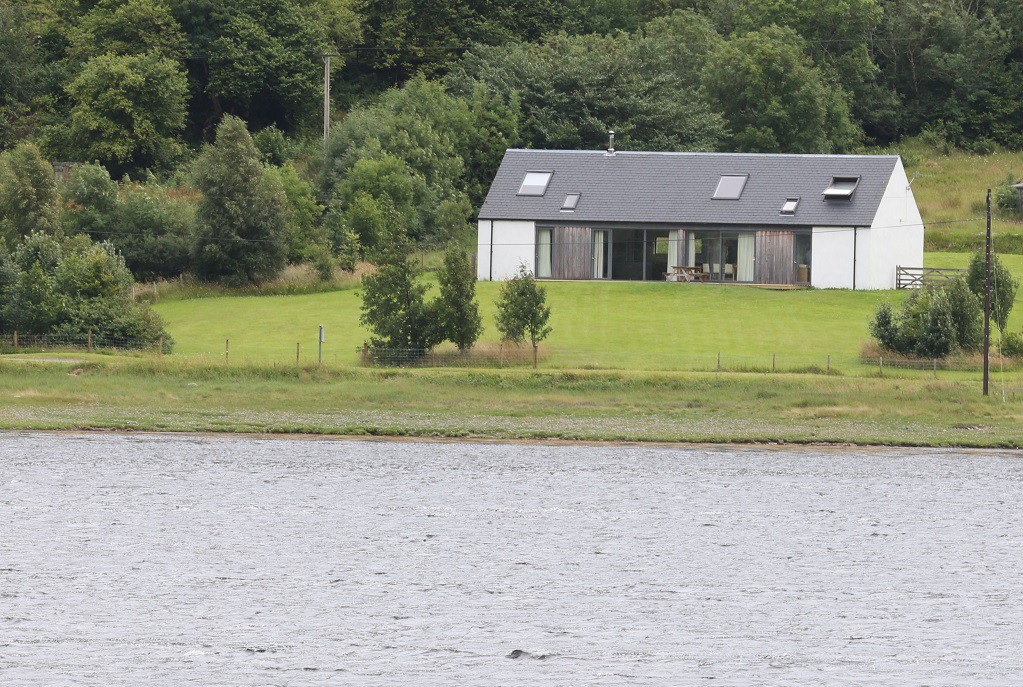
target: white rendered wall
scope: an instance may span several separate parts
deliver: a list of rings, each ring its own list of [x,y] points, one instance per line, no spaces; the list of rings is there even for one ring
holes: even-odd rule
[[[478,279],[482,281],[492,280],[499,281],[513,277],[522,263],[531,274],[535,270],[536,232],[534,221],[493,220],[493,228],[490,220],[478,220]],[[491,247],[491,234],[494,238]],[[494,262],[491,266],[491,255]]]
[[[811,260],[811,285],[817,288],[844,288],[851,289],[853,285],[854,228],[821,227],[812,229]],[[862,238],[862,232],[856,239]]]
[[[896,266],[923,267],[924,229],[921,216],[901,159],[899,158],[871,226],[872,241],[870,249],[869,270],[864,279],[862,288],[877,289],[894,289],[896,285]]]

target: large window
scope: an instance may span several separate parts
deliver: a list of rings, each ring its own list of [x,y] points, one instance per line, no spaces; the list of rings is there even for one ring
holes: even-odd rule
[[[739,199],[743,191],[748,178],[748,175],[726,175],[720,177],[719,182],[713,196],[714,199]]]
[[[608,268],[609,264],[608,257],[609,249],[608,232],[604,230],[595,230],[593,233],[593,263],[592,278],[597,279],[604,279],[608,278]]]
[[[553,228],[540,228],[537,232],[536,278],[552,278],[552,272]]]
[[[798,284],[807,284],[811,283],[812,234],[807,233],[799,233],[794,235],[794,242],[793,259],[795,272],[794,281]]]
[[[688,242],[688,265],[703,273],[707,281],[738,282],[754,282],[755,234],[752,232],[725,232],[717,230],[687,232]]]

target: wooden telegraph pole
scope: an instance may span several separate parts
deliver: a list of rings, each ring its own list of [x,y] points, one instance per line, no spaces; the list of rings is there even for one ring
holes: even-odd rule
[[[338,55],[337,53],[327,52],[322,55],[324,63],[324,103],[323,126],[324,148],[326,146],[329,135],[330,129],[331,101],[330,96],[331,83],[330,85],[331,58]]]
[[[983,396],[989,396],[989,355],[990,333],[990,317],[991,305],[990,301],[991,279],[992,245],[992,191],[988,188],[986,200],[987,215],[986,220],[985,255],[984,321],[983,364]]]

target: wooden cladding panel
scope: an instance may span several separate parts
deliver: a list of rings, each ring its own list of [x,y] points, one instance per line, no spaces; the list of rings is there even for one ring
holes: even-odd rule
[[[755,282],[762,284],[794,284],[793,249],[794,233],[790,231],[757,231],[755,254],[756,258],[755,273]]]
[[[552,279],[592,279],[592,229],[588,227],[556,227],[554,231],[554,241],[552,265]]]

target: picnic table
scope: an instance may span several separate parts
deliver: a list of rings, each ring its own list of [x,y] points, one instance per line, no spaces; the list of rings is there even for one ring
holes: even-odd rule
[[[669,271],[663,273],[665,280],[671,282],[703,282],[708,280],[711,275],[694,266],[675,266]]]

